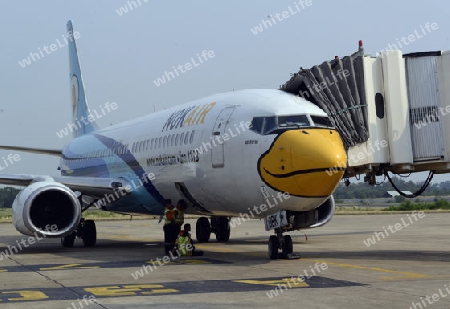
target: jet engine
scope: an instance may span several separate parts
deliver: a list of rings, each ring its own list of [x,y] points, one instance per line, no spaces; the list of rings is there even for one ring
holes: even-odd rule
[[[63,184],[51,181],[42,181],[33,183],[21,191],[16,197],[13,203],[12,209],[13,217],[13,223],[16,229],[23,234],[33,236],[37,235],[47,237],[61,237],[69,234],[76,230],[81,218],[81,205],[75,193]]]
[[[326,201],[317,208],[309,211],[296,212],[290,213],[292,225],[291,226],[291,230],[313,228],[320,227],[326,224],[330,221],[334,214],[335,208],[335,202],[333,196],[330,196]]]

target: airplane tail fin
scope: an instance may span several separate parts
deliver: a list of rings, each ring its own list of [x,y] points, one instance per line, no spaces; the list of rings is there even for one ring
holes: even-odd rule
[[[77,53],[77,48],[75,40],[76,35],[74,36],[72,21],[70,19],[67,23],[68,49],[69,49],[70,77],[71,98],[72,106],[72,125],[75,130],[71,130],[74,138],[97,130],[99,127],[95,121],[95,118],[91,114],[87,105],[84,87],[81,72],[80,65]]]

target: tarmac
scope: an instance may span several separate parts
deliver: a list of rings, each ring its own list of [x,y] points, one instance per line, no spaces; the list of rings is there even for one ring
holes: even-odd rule
[[[252,219],[232,228],[230,242],[217,243],[213,234],[210,243],[195,245],[206,253],[200,257],[164,256],[162,225],[155,220],[97,221],[98,241],[95,247],[85,248],[79,239],[72,248],[62,248],[59,239],[36,239],[32,241],[16,232],[12,224],[0,224],[0,252],[13,253],[6,257],[0,254],[0,308],[69,308],[73,309],[126,308],[353,308],[450,308],[450,246],[449,231],[450,213],[440,214],[426,214],[421,218],[406,214],[386,215],[336,215],[330,223],[321,228],[289,233],[293,239],[295,252],[301,254],[299,259],[287,259],[269,260],[267,253],[267,241],[271,233],[264,230],[264,222]],[[187,220],[192,226],[195,241],[195,220]]]

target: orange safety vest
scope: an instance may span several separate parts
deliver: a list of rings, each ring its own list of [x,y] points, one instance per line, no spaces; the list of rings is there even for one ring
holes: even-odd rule
[[[164,213],[164,225],[171,224],[174,219],[173,216],[173,211],[170,207],[166,207]]]
[[[184,212],[180,209],[178,207],[173,211],[174,215],[175,224],[182,225],[184,222]]]

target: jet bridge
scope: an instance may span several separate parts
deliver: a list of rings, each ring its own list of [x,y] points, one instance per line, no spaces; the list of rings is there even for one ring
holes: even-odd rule
[[[366,174],[365,181],[375,185],[375,176],[386,174],[389,178],[388,171],[396,174],[431,171],[425,185],[431,181],[433,173],[450,173],[450,51],[438,51],[403,54],[397,50],[383,52],[375,56],[365,55],[361,40],[359,50],[352,55],[334,59],[307,69],[301,68],[279,89],[300,96],[312,102],[324,110],[340,134],[347,150],[347,157],[345,178]]]

